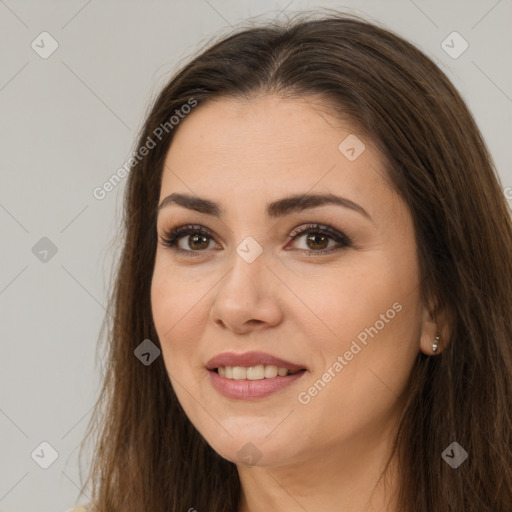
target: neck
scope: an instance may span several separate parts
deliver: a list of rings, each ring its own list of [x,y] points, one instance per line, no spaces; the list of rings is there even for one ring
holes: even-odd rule
[[[264,467],[239,465],[238,469],[242,491],[239,512],[266,512],[270,510],[285,510],[289,512],[317,512],[328,510],[339,510],[345,512],[396,512],[396,493],[398,486],[397,458],[392,459],[386,472],[385,466],[390,454],[391,432],[388,432],[370,441],[367,436],[358,436],[343,444],[326,445],[323,451],[295,458],[292,462],[282,465]]]

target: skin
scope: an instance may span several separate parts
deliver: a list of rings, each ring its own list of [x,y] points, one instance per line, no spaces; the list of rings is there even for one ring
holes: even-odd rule
[[[216,452],[237,465],[242,486],[241,511],[395,511],[394,493],[397,485],[395,460],[391,465],[387,479],[376,485],[389,453],[390,441],[402,409],[409,374],[419,350],[430,355],[436,329],[430,306],[422,304],[419,293],[418,264],[410,210],[384,179],[383,159],[370,141],[347,124],[331,118],[314,99],[284,99],[262,94],[249,100],[220,99],[197,107],[179,126],[166,158],[159,201],[174,192],[189,193],[219,202],[226,211],[221,219],[171,204],[160,210],[157,223],[159,238],[169,229],[186,224],[200,224],[213,232],[213,238],[192,256],[181,255],[158,243],[151,292],[153,317],[170,381],[189,419]],[[241,353],[252,350],[265,352],[305,366],[308,371],[290,386],[266,398],[242,400],[223,397],[212,386],[205,365],[211,357],[225,351]],[[299,193],[334,193],[362,205],[372,220],[351,209],[328,204],[277,218],[267,218],[264,208],[268,202]],[[298,401],[298,394],[307,390],[348,350],[361,332],[373,325],[397,302],[402,308],[367,343],[339,372],[331,370],[331,380],[305,404]],[[308,244],[307,233],[293,241],[287,237],[295,228],[311,223],[325,224],[347,235],[354,245],[326,254],[314,254],[310,251],[339,246],[336,241]],[[356,160],[350,161],[337,148],[347,135],[355,133],[366,148]],[[250,235],[264,250],[250,265],[236,253],[237,246]],[[261,456],[252,467],[241,462],[236,453],[250,441]],[[190,250],[191,235],[182,236],[179,247]]]

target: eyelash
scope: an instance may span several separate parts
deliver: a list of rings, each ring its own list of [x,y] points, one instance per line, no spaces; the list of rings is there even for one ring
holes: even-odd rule
[[[213,239],[212,233],[207,229],[199,225],[184,225],[164,232],[160,239],[161,244],[177,253],[194,257],[199,256],[207,250],[185,250],[177,247],[177,243],[183,236],[199,234],[207,238]],[[334,229],[329,226],[313,223],[300,228],[300,230],[288,236],[290,239],[295,240],[303,235],[312,233],[326,235],[341,245],[334,248],[319,250],[315,250],[299,249],[298,252],[321,255],[328,254],[343,249],[352,245],[351,240],[344,234]]]

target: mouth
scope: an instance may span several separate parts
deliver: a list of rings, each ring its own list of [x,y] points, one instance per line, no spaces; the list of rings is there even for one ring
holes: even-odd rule
[[[245,367],[243,366],[220,366],[213,370],[221,376],[228,379],[239,380],[260,380],[274,378],[278,376],[283,377],[290,375],[294,375],[300,372],[304,372],[306,369],[303,369],[292,371],[284,367],[279,367],[275,365],[265,365],[261,364],[261,365]]]
[[[293,363],[268,354],[256,352],[248,352],[243,354],[229,353],[223,353],[213,358],[205,365],[211,377],[211,382],[214,388],[223,395],[230,398],[245,399],[263,398],[283,389],[291,384],[307,372],[307,368],[299,364]]]

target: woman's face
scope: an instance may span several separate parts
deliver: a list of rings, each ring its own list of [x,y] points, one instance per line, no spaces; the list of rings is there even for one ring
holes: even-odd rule
[[[383,161],[370,140],[316,108],[313,100],[284,100],[269,95],[250,100],[220,100],[201,105],[182,121],[167,155],[162,179],[157,230],[161,242],[172,229],[192,224],[204,232],[181,232],[170,247],[158,243],[151,292],[153,317],[170,381],[189,420],[220,455],[234,462],[273,466],[307,461],[320,456],[374,451],[397,421],[410,372],[418,351],[432,342],[435,334],[420,300],[417,257],[410,211],[383,179]],[[324,198],[338,198],[335,203]]]

